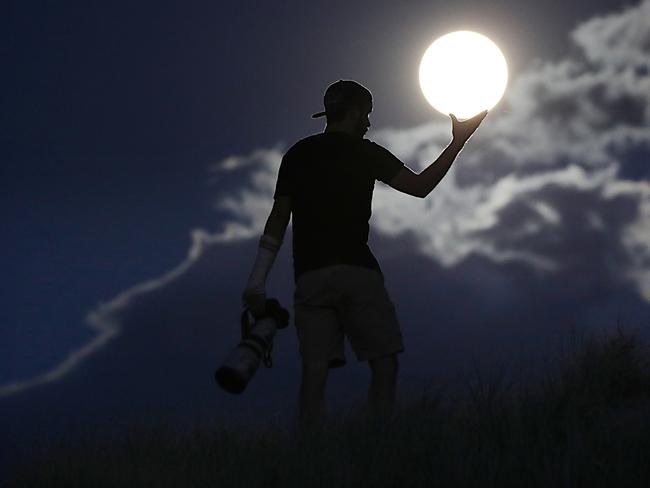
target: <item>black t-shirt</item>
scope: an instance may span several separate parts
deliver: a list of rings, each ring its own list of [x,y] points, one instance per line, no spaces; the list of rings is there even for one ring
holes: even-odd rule
[[[295,281],[304,272],[334,264],[353,264],[381,270],[367,243],[371,210],[371,201],[376,179],[387,183],[397,174],[404,164],[388,150],[371,141],[354,137],[343,132],[325,132],[306,137],[293,145],[284,155],[280,167],[274,195],[274,199],[280,196],[290,196],[292,204],[293,232],[293,260]]]

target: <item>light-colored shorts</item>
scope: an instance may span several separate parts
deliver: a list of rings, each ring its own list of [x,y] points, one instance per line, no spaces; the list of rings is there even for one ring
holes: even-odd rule
[[[306,272],[298,277],[294,294],[294,304],[295,322],[300,351],[303,361],[329,361],[330,369],[346,365],[344,350],[344,336],[347,338],[358,360],[363,361],[404,351],[403,339],[395,308],[384,285],[383,275],[378,271],[367,267],[348,265],[334,265]]]

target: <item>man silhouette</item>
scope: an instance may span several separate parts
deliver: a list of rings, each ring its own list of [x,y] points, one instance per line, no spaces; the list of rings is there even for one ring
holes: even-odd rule
[[[395,401],[398,364],[397,354],[404,351],[400,326],[392,303],[384,285],[384,278],[378,263],[367,244],[374,180],[380,180],[398,191],[420,198],[426,197],[446,174],[459,152],[486,115],[486,111],[460,123],[452,113],[452,141],[436,160],[419,174],[413,172],[388,150],[363,137],[370,126],[369,115],[372,110],[372,95],[368,89],[353,80],[338,80],[327,88],[324,95],[324,110],[311,117],[327,116],[325,131],[300,139],[282,157],[274,195],[274,204],[261,237],[255,263],[243,295],[244,303],[254,315],[264,315],[265,281],[281,245],[289,219],[293,217],[294,319],[302,362],[302,379],[299,395],[299,428],[310,428],[321,424],[327,419],[324,394],[329,369],[345,365],[343,337],[347,337],[358,361],[367,361],[372,371],[366,410],[370,417],[384,421],[391,418]]]

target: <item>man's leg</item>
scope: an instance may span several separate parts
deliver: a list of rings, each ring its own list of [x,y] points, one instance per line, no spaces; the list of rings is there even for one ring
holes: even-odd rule
[[[319,427],[326,422],[327,416],[324,393],[329,371],[329,361],[319,361],[309,362],[303,361],[302,380],[299,396],[299,426],[300,430],[311,430],[315,427]]]
[[[378,358],[369,360],[372,375],[368,395],[367,412],[372,419],[384,424],[392,418],[395,403],[398,362],[397,354],[392,354]]]

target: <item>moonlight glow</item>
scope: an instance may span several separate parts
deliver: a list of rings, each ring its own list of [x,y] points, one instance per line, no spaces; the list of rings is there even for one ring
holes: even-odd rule
[[[471,31],[458,31],[444,35],[432,43],[423,55],[419,71],[420,86],[427,101],[436,109],[446,115],[452,113],[459,118],[468,118],[483,110],[490,109],[496,105],[504,93],[508,77],[507,66],[505,58],[497,46],[487,37]]]

